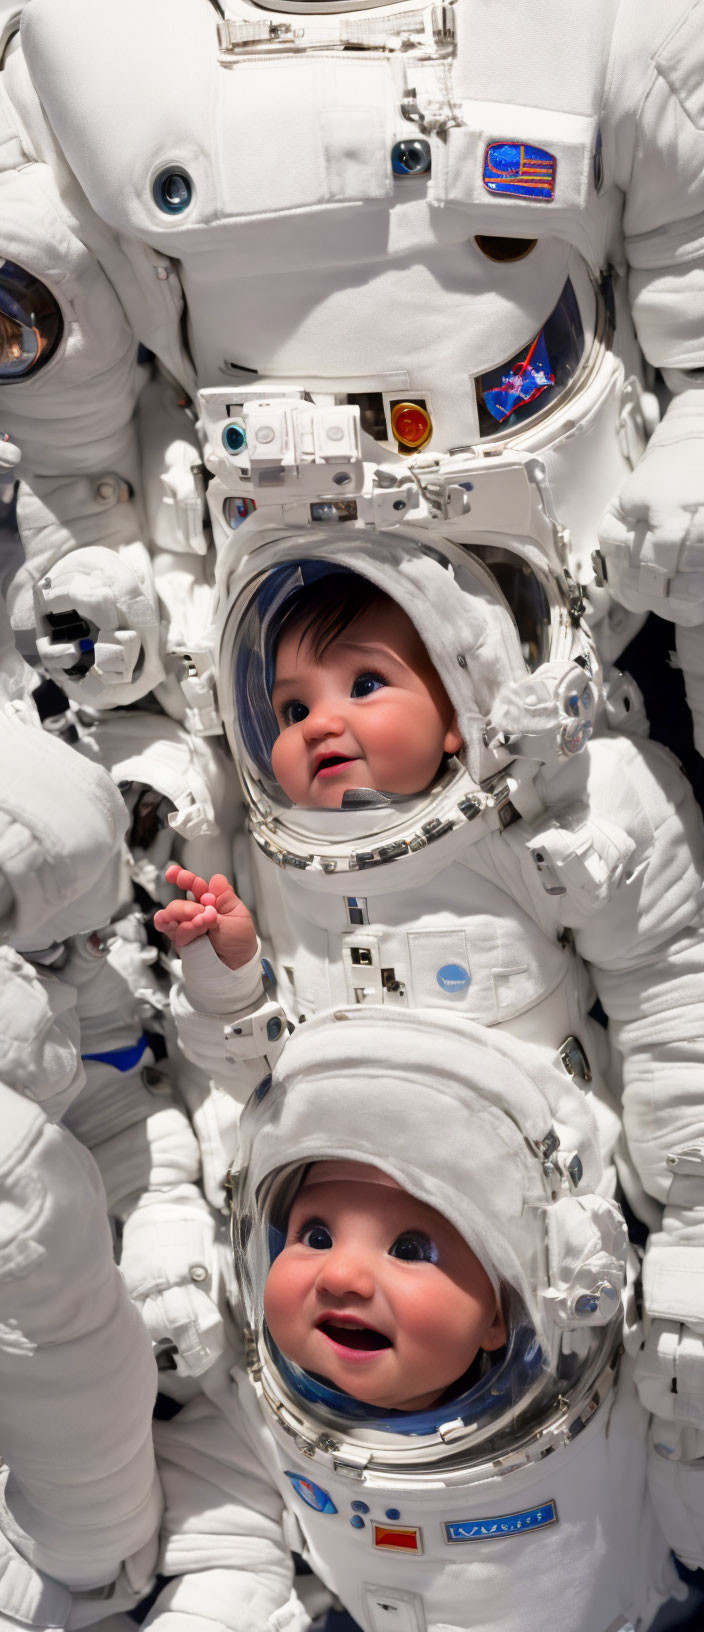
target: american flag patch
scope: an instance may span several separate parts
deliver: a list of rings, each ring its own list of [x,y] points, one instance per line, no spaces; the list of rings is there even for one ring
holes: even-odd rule
[[[494,142],[487,145],[484,155],[483,172],[483,183],[486,190],[493,194],[538,199],[551,202],[554,198],[557,158],[547,150],[522,143]]]

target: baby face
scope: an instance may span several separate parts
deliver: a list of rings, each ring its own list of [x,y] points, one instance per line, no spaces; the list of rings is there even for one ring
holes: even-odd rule
[[[463,1238],[441,1214],[408,1194],[379,1170],[353,1162],[322,1162],[314,1166],[292,1206],[285,1245],[269,1271],[264,1298],[265,1318],[274,1341],[286,1358],[363,1402],[388,1409],[416,1410],[430,1405],[467,1370],[480,1348],[492,1350],[506,1342],[505,1325],[491,1280]]]
[[[278,646],[272,701],[280,731],[270,755],[274,777],[293,804],[307,808],[339,808],[345,790],[362,787],[400,795],[420,793],[436,776],[445,753],[457,753],[462,745],[452,705],[412,622],[397,604],[387,599],[364,610],[316,659],[309,638],[301,638],[300,624],[284,631]]]

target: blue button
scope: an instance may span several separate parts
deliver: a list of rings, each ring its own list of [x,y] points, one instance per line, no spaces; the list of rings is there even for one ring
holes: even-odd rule
[[[370,1510],[368,1504],[360,1500],[356,1500],[351,1502],[351,1508],[355,1513],[368,1514]]]
[[[439,968],[436,975],[437,982],[443,991],[453,995],[465,993],[471,984],[471,974],[465,967],[458,964],[450,963]]]
[[[394,1507],[385,1510],[385,1516],[388,1520],[395,1521],[399,1520],[401,1516],[400,1510]]]
[[[272,1082],[272,1076],[269,1074],[263,1078],[254,1091],[254,1096],[257,1102],[261,1102],[271,1088]]]
[[[365,1519],[359,1515],[355,1515],[350,1519],[351,1526],[357,1529],[365,1528]]]

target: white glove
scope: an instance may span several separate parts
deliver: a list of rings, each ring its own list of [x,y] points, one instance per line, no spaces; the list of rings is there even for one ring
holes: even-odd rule
[[[143,696],[165,678],[160,653],[160,621],[149,556],[141,544],[124,545],[119,552],[100,546],[89,546],[64,555],[35,586],[34,599],[38,651],[44,665],[69,694],[85,705],[104,707],[123,705]]]
[[[606,565],[608,587],[615,598],[634,611],[652,611],[687,628],[704,623],[704,390],[688,389],[671,401],[663,420],[653,434],[642,458],[606,511],[599,527],[599,541]]]
[[[148,1194],[125,1222],[120,1266],[130,1295],[139,1307],[157,1350],[157,1364],[160,1357],[181,1376],[198,1376],[210,1368],[225,1349],[226,1338],[219,1305],[222,1293],[215,1240],[216,1219],[201,1196],[190,1186],[183,1186],[162,1196]]]
[[[650,1321],[645,1341],[636,1361],[635,1378],[641,1402],[648,1411],[670,1425],[687,1425],[704,1431],[704,1338],[679,1321],[656,1320]]]

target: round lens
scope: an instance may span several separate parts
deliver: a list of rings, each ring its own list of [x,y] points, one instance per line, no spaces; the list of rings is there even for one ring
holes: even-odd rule
[[[395,144],[392,150],[392,169],[394,174],[401,176],[427,174],[431,168],[431,151],[429,143],[424,140],[418,140],[402,141]]]
[[[165,213],[174,214],[183,213],[191,203],[193,195],[193,184],[187,172],[181,169],[165,169],[159,173],[154,183],[153,194],[157,207]]]
[[[246,433],[244,427],[237,422],[232,422],[224,428],[222,435],[222,439],[225,446],[228,451],[233,454],[239,453],[246,445]]]

